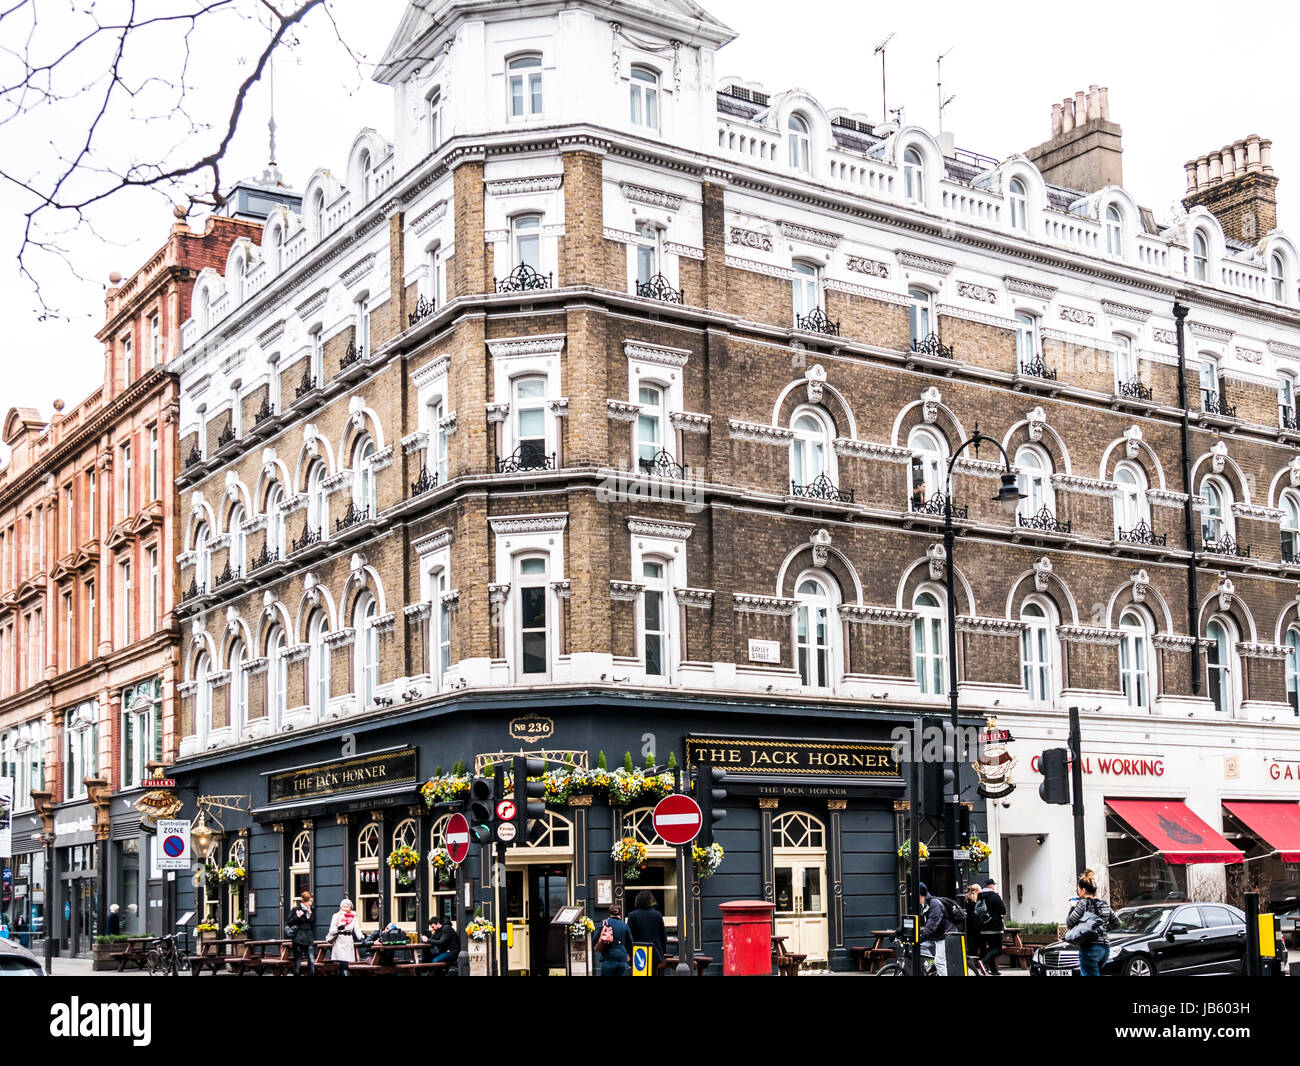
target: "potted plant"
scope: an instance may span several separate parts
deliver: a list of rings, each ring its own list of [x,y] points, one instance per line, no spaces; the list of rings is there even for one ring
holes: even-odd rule
[[[397,874],[398,882],[405,887],[414,884],[416,880],[416,874],[420,861],[420,855],[416,850],[406,845],[400,845],[388,855],[387,863]]]
[[[125,943],[133,937],[125,934],[97,935],[94,942],[92,967],[93,971],[112,970],[118,968],[118,961],[111,958],[111,953],[125,950]]]
[[[715,842],[706,847],[692,845],[692,857],[696,878],[701,880],[713,876],[720,867],[724,856],[724,851],[720,844]]]
[[[481,907],[476,909],[474,916],[466,925],[464,931],[468,941],[467,947],[470,959],[471,976],[486,976],[488,972],[488,956],[489,944],[496,931],[495,926],[484,918]]]
[[[246,878],[246,868],[229,860],[219,868],[217,875],[221,881],[227,884],[242,884]]]
[[[224,927],[224,934],[227,939],[242,940],[247,938],[249,930],[249,926],[241,914],[235,917],[229,924]]]
[[[641,876],[647,852],[646,845],[632,836],[625,836],[615,842],[611,851],[611,858],[623,865],[623,873],[625,881],[635,881]]]
[[[206,920],[199,923],[196,929],[196,944],[201,945],[207,940],[217,938],[221,935],[221,928],[216,922]]]

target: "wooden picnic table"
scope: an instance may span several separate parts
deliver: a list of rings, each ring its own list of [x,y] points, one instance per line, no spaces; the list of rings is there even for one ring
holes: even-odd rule
[[[198,976],[206,967],[214,975],[232,959],[238,957],[237,949],[247,941],[231,939],[206,939],[201,942],[198,953],[190,956],[185,960],[189,965],[193,976]]]
[[[806,960],[806,954],[794,954],[787,951],[785,947],[787,936],[772,936],[772,962],[777,968],[779,976],[797,976],[802,963]]]
[[[349,974],[357,973],[383,976],[396,975],[413,975],[445,971],[446,963],[421,962],[417,953],[430,950],[430,946],[418,943],[404,943],[386,944],[377,942],[370,945],[370,961],[349,965]],[[402,957],[403,952],[411,952],[409,960]]]
[[[894,948],[886,945],[886,940],[891,940],[897,936],[898,930],[890,929],[888,930],[870,930],[875,942],[869,947],[856,946],[850,948],[851,955],[856,959],[858,971],[874,973],[887,961],[895,958],[896,952]]]
[[[265,973],[280,975],[286,974],[291,964],[291,940],[262,940],[260,941],[245,941],[243,954],[236,958],[230,958],[226,964],[233,974],[240,975],[251,973],[261,976]]]
[[[1033,953],[1033,948],[1023,944],[1021,937],[1021,928],[1013,926],[1004,926],[1003,935],[1002,953],[1020,969],[1026,968]]]
[[[133,964],[142,969],[148,964],[148,951],[155,938],[148,936],[132,937],[127,940],[122,951],[109,953],[111,958],[118,960],[118,969],[121,973],[129,963]]]

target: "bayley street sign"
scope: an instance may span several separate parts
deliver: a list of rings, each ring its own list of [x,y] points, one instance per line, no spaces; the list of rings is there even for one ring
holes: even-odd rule
[[[463,814],[457,813],[451,816],[444,830],[444,842],[452,862],[458,865],[464,862],[469,853],[470,841],[470,829],[468,821]]]
[[[694,840],[700,831],[702,824],[701,809],[694,799],[686,795],[672,794],[661,800],[653,810],[652,821],[657,834],[664,842],[671,845],[684,845]]]

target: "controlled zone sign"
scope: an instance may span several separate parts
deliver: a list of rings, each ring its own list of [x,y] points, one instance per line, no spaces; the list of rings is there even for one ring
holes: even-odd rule
[[[190,837],[190,821],[183,819],[171,819],[157,821],[157,844],[158,850],[157,865],[160,870],[190,870],[193,866]]]

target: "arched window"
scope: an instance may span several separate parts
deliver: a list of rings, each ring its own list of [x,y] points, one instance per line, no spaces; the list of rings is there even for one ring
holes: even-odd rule
[[[1300,429],[1300,422],[1297,418],[1295,403],[1295,388],[1293,378],[1288,374],[1283,373],[1278,377],[1278,387],[1279,427],[1286,429],[1295,430]]]
[[[194,580],[201,589],[209,589],[211,577],[211,558],[210,531],[207,522],[200,522],[195,530],[194,539],[194,549],[196,556],[196,566]]]
[[[660,560],[645,559],[642,564],[644,589],[642,596],[642,632],[646,675],[651,676],[668,676],[670,664],[670,603],[666,563]]]
[[[1233,524],[1231,511],[1232,493],[1225,481],[1216,477],[1206,477],[1202,483],[1201,493],[1206,502],[1202,516],[1202,536],[1206,546],[1217,545],[1227,537],[1233,535]]]
[[[280,273],[283,267],[283,228],[278,224],[272,226],[268,231],[266,243],[267,257],[274,275]]]
[[[942,435],[927,427],[916,427],[909,433],[908,446],[912,453],[911,468],[911,499],[912,509],[919,510],[938,495],[947,496],[945,483],[948,456],[947,441]]]
[[[834,684],[834,662],[833,645],[836,620],[834,613],[835,599],[828,590],[829,583],[820,577],[808,576],[799,582],[796,589],[797,608],[795,614],[795,647],[796,663],[803,685],[817,688],[832,688]]]
[[[519,612],[519,653],[520,673],[526,675],[544,675],[549,671],[547,601],[548,585],[547,560],[544,556],[519,558],[517,577]]]
[[[644,67],[633,67],[631,71],[630,86],[630,118],[632,125],[658,131],[659,125],[658,103],[659,93],[659,79],[656,73]]]
[[[1207,693],[1217,711],[1230,716],[1236,709],[1238,702],[1238,688],[1235,646],[1235,626],[1224,616],[1214,616],[1207,625],[1205,649],[1206,653]]]
[[[508,83],[509,113],[511,118],[527,118],[540,116],[543,111],[542,64],[541,55],[532,54],[517,57],[508,61]]]
[[[434,152],[441,144],[443,139],[442,118],[442,99],[440,86],[434,86],[429,92],[426,98],[426,110],[429,135],[429,151]]]
[[[920,590],[914,598],[913,609],[917,615],[913,623],[913,640],[914,674],[922,694],[937,695],[946,692],[947,657],[946,624],[944,609],[937,594],[928,590]]]
[[[1050,703],[1055,697],[1054,676],[1054,629],[1055,615],[1049,603],[1032,598],[1023,605],[1020,618],[1026,624],[1022,636],[1022,678],[1030,699],[1036,702]]]
[[[1018,513],[1022,518],[1031,519],[1045,508],[1052,511],[1054,502],[1050,481],[1051,467],[1050,459],[1042,449],[1032,445],[1024,445],[1016,452],[1015,465],[1018,472],[1018,485],[1023,497],[1018,504]]]
[[[539,376],[526,376],[514,380],[514,410],[516,446],[519,451],[521,468],[528,469],[544,465],[546,458],[546,378]]]
[[[1025,313],[1016,313],[1015,320],[1016,353],[1018,361],[1025,363],[1031,363],[1035,360],[1037,353],[1036,327],[1037,323],[1035,316]]]
[[[267,555],[283,558],[286,549],[284,503],[284,494],[279,482],[272,484],[268,490],[265,511],[267,519],[266,530],[266,545]]]
[[[375,474],[371,466],[371,459],[376,450],[374,441],[368,434],[364,434],[353,444],[351,464],[353,471],[353,504],[357,511],[362,513],[363,518],[374,518],[377,513],[377,504]]]
[[[285,632],[281,626],[275,624],[269,631],[266,644],[267,666],[266,673],[267,683],[267,712],[272,730],[278,730],[287,709],[287,673],[288,665],[285,657],[286,643]]]
[[[1142,468],[1134,463],[1125,461],[1116,465],[1115,480],[1119,490],[1116,499],[1116,520],[1117,528],[1125,532],[1131,532],[1145,523],[1149,526],[1146,476]]]
[[[1021,179],[1015,177],[1009,182],[1008,200],[1010,211],[1010,220],[1012,228],[1024,231],[1028,231],[1028,199],[1025,185]]]
[[[540,244],[541,216],[536,214],[516,216],[512,221],[516,266],[527,265],[536,271],[540,271]]]
[[[1285,640],[1285,645],[1287,649],[1286,664],[1286,677],[1287,699],[1296,715],[1300,715],[1300,630],[1293,626],[1287,629]]]
[[[909,323],[910,339],[913,349],[924,342],[928,336],[935,332],[935,320],[933,312],[933,294],[929,291],[915,286],[908,289],[909,303]]]
[[[798,114],[790,114],[787,123],[789,154],[789,164],[792,168],[805,172],[810,172],[810,134],[808,122],[804,117]]]
[[[370,822],[363,825],[357,834],[355,874],[356,882],[355,903],[360,924],[377,928],[381,923],[381,886],[379,869],[382,847],[378,823]]]
[[[1286,298],[1286,286],[1285,263],[1282,253],[1276,252],[1270,257],[1270,278],[1273,298],[1276,302],[1283,303],[1288,302]]]
[[[832,433],[827,421],[820,413],[810,408],[803,408],[795,412],[791,422],[791,428],[794,434],[791,445],[790,477],[792,484],[791,493],[814,486],[818,478],[824,476],[833,480],[833,471],[831,466],[832,448]]]
[[[377,606],[373,597],[367,593],[359,596],[353,610],[353,626],[355,631],[356,691],[359,709],[364,710],[369,708],[373,701],[378,682],[379,663],[378,648],[378,634],[374,628],[373,621],[377,613]]]
[[[328,706],[330,694],[330,658],[331,650],[325,639],[328,625],[324,611],[315,611],[308,621],[308,639],[309,649],[307,677],[308,701],[314,716],[319,719],[323,716]]]
[[[241,733],[248,720],[248,678],[244,668],[245,646],[242,640],[236,639],[231,646],[229,656],[231,710],[230,718],[231,726],[237,736]]]
[[[794,265],[793,294],[793,308],[796,326],[801,328],[805,325],[801,320],[820,307],[820,277],[818,269],[814,265],[796,261]]]
[[[903,162],[904,192],[907,199],[915,204],[924,205],[926,201],[924,167],[923,159],[919,150],[914,147],[909,147],[904,151]]]
[[[368,150],[362,150],[358,160],[358,174],[361,190],[361,205],[367,204],[371,198],[371,174],[372,166],[371,155]]]
[[[237,306],[243,302],[245,297],[245,261],[242,254],[234,257],[230,265],[230,275],[227,286],[228,290],[231,294],[234,304]]]
[[[195,659],[192,679],[196,684],[194,695],[194,724],[195,734],[199,739],[201,747],[205,745],[207,736],[211,728],[211,695],[208,677],[211,672],[211,661],[206,651],[200,651]]]
[[[244,516],[242,504],[236,503],[231,507],[228,517],[227,526],[229,541],[228,566],[232,576],[238,576],[242,573],[246,563],[246,535],[243,530]]]
[[[1123,226],[1123,218],[1117,206],[1109,203],[1105,212],[1105,227],[1107,250],[1110,255],[1117,257],[1122,257],[1124,253]]]
[[[294,836],[291,847],[290,858],[290,884],[291,896],[298,898],[304,890],[310,890],[312,883],[311,875],[313,846],[311,829],[303,829]]]
[[[1149,663],[1150,659],[1150,628],[1145,616],[1135,608],[1123,611],[1120,621],[1121,638],[1119,646],[1121,687],[1129,706],[1146,709],[1150,707]]]
[[[313,194],[309,212],[310,232],[313,242],[319,242],[325,234],[325,194],[323,189],[317,188]]]
[[[1115,333],[1111,338],[1114,351],[1114,360],[1116,392],[1120,392],[1120,386],[1132,383],[1138,379],[1137,370],[1134,359],[1131,340],[1127,335]]]
[[[1281,549],[1283,563],[1290,564],[1300,563],[1300,502],[1295,493],[1288,491],[1282,494]]]
[[[1208,281],[1209,261],[1208,241],[1203,231],[1195,230],[1193,237],[1192,246],[1193,268],[1193,277],[1199,281]]]
[[[640,407],[637,417],[637,458],[640,468],[648,473],[653,471],[657,457],[664,448],[664,389],[655,383],[643,383],[638,386],[638,400]]]
[[[306,524],[309,530],[317,531],[323,540],[327,535],[328,513],[328,496],[325,488],[326,472],[325,464],[319,460],[312,462],[306,477],[307,506]]]

